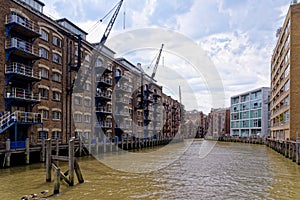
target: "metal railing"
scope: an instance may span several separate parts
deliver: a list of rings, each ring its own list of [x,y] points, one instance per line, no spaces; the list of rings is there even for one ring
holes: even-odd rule
[[[8,98],[14,98],[18,99],[31,100],[40,101],[40,95],[38,93],[34,94],[33,92],[25,90],[26,89],[16,88],[12,88],[10,89],[6,89],[5,93],[5,97]]]
[[[16,48],[25,52],[36,55],[37,56],[39,55],[38,48],[34,47],[34,45],[30,43],[25,41],[18,38],[17,38],[13,37],[15,38],[11,38],[7,40],[6,39],[6,43],[5,48]]]
[[[37,25],[32,21],[21,17],[13,14],[8,14],[10,15],[6,15],[6,24],[15,23],[16,23],[30,30],[38,33],[39,32],[39,28],[38,25]]]
[[[5,74],[14,73],[18,74],[35,78],[40,79],[41,79],[41,76],[40,76],[38,71],[33,70],[33,68],[29,66],[19,63],[15,62],[9,63],[11,64],[6,65],[5,70]]]

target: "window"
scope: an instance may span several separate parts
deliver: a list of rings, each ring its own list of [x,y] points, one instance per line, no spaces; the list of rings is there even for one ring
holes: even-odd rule
[[[41,29],[40,33],[41,35],[41,39],[46,40],[44,41],[48,41],[49,36],[48,32],[44,31],[46,30]]]
[[[120,69],[116,69],[115,71],[115,75],[116,77],[120,77],[122,74],[121,75],[121,70]]]
[[[48,131],[39,131],[38,134],[38,140],[42,140],[43,138],[46,139],[48,138]]]
[[[102,67],[103,65],[103,61],[102,60],[98,58],[96,62],[96,67]]]
[[[84,106],[89,107],[91,106],[91,100],[89,99],[84,99]]]
[[[39,88],[39,93],[42,99],[48,99],[49,97],[49,90],[44,88]]]
[[[91,85],[90,83],[85,83],[85,89],[86,91],[90,91]]]
[[[74,100],[75,105],[81,105],[82,103],[82,98],[77,96],[76,97],[75,95]]]
[[[289,75],[290,71],[290,66],[289,64],[284,73],[284,78],[285,78]]]
[[[54,72],[53,71],[52,80],[56,82],[61,82],[61,74]]]
[[[91,116],[89,115],[84,115],[84,122],[89,123],[91,122]]]
[[[57,91],[53,91],[53,100],[56,101],[61,101],[61,93]]]
[[[61,56],[59,54],[55,53],[53,53],[52,61],[56,63],[61,64]]]
[[[80,114],[76,113],[75,115],[74,113],[74,121],[77,122],[82,122],[82,114]]]
[[[58,47],[61,47],[61,39],[57,38],[59,37],[53,36],[53,44]]]
[[[42,119],[49,119],[49,111],[45,109],[42,109],[38,111],[41,113],[42,117]]]
[[[48,56],[49,54],[48,50],[44,49],[45,48],[40,48],[39,51],[39,56],[43,58],[47,59],[50,57]]]
[[[61,132],[59,131],[52,131],[52,133],[51,138],[55,140],[58,139],[60,139]]]
[[[89,62],[90,60],[90,56],[91,55],[87,54],[86,53],[85,60]]]
[[[284,86],[284,91],[285,91],[289,90],[290,86],[290,81],[288,80]]]
[[[48,79],[49,77],[49,70],[45,68],[39,68],[39,74],[41,78],[45,78]]]
[[[59,111],[53,111],[52,114],[52,119],[55,120],[60,120],[61,118],[61,112]]]

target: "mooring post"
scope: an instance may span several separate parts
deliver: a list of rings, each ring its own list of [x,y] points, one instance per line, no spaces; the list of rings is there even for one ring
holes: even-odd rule
[[[92,138],[91,137],[91,133],[89,133],[88,138],[88,149],[90,155],[91,153],[91,144]]]
[[[296,132],[296,145],[295,143],[296,149],[296,163],[299,164],[299,150],[298,137],[298,132]]]
[[[73,186],[74,184],[74,138],[72,137],[69,141],[69,180],[70,182],[69,181],[69,186]]]
[[[5,161],[5,165],[6,167],[10,167],[10,161],[11,151],[10,153],[11,148],[10,145],[11,147],[10,139],[7,139],[6,142],[6,146]]]
[[[83,183],[84,181],[80,168],[78,163],[76,159],[75,158],[74,165],[74,166],[77,178],[79,183]]]
[[[42,139],[42,145],[41,149],[40,160],[41,162],[45,162],[45,139]]]
[[[99,153],[99,137],[97,137],[95,138],[96,142],[95,140],[96,144],[96,155],[100,154]]]
[[[106,153],[106,138],[104,136],[103,143],[103,153]]]
[[[82,149],[83,143],[82,145],[83,142],[81,137],[79,137],[79,156],[81,157],[82,156],[82,152],[83,148]]]
[[[54,169],[54,189],[53,193],[56,194],[60,193],[59,192],[60,186],[60,169],[56,167]]]
[[[124,139],[121,135],[121,148],[123,151],[124,147]]]
[[[51,166],[52,168],[51,164],[52,166],[51,159],[51,140],[50,138],[46,140],[46,182],[51,182]]]
[[[115,150],[118,151],[118,147],[119,143],[118,136],[115,136]]]
[[[112,146],[113,147],[112,139],[110,139],[110,152],[114,151],[113,150]]]
[[[57,137],[56,140],[56,156],[59,156],[59,137]]]
[[[25,150],[26,148],[25,152],[26,156],[25,155],[26,164],[30,164],[30,149],[29,138],[26,138],[25,143]]]

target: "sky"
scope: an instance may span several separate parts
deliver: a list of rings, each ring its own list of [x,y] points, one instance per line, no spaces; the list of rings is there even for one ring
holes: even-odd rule
[[[107,42],[107,46],[116,52],[116,56],[123,57],[135,64],[141,61],[144,71],[151,74],[154,65],[150,63],[155,59],[161,44],[161,39],[165,39],[158,30],[162,30],[162,34],[168,32],[166,36],[174,39],[171,43],[167,40],[163,53],[156,75],[157,82],[164,86],[166,92],[178,99],[178,87],[181,86],[182,102],[187,110],[196,109],[207,113],[213,108],[230,106],[230,97],[257,88],[270,86],[270,62],[273,50],[276,44],[276,31],[282,24],[292,0],[240,0],[212,0],[208,1],[198,0],[125,0]],[[117,4],[118,0],[79,0],[75,1],[67,0],[42,0],[45,4],[44,13],[54,19],[67,18],[88,33],[87,40],[91,42],[99,42],[103,34],[111,15],[104,19],[102,23],[96,23],[102,18]],[[116,41],[129,32],[135,36],[130,39],[148,45],[134,45],[136,49],[130,49],[133,41],[127,41],[127,51],[119,49]],[[144,40],[136,39],[143,35],[136,35],[138,30],[144,30]],[[185,51],[174,46],[189,46]],[[220,101],[215,101],[213,95],[222,94],[217,97]],[[149,29],[149,35],[145,34]]]

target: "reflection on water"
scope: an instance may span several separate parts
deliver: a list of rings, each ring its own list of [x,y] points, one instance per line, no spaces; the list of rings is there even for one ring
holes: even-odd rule
[[[61,185],[61,195],[46,198],[49,199],[116,199],[295,199],[299,198],[300,192],[300,167],[267,147],[260,145],[229,143],[218,143],[206,157],[199,156],[199,149],[203,143],[209,143],[209,141],[194,141],[186,151],[179,151],[183,156],[169,154],[168,156],[177,156],[177,159],[172,163],[159,170],[145,173],[134,173],[119,171],[108,167],[92,157],[80,158],[79,163],[86,183],[81,184],[77,184],[73,187],[69,187],[63,183]],[[48,189],[52,192],[53,183],[45,183],[45,175],[44,164],[34,164],[24,167],[18,167],[0,170],[0,199],[20,199],[24,194],[38,193],[43,190]],[[124,153],[118,156],[112,155],[102,159],[110,160],[127,157]],[[65,165],[61,165],[63,172],[68,167]],[[147,156],[144,159],[144,163],[148,163]],[[149,167],[153,167],[153,163],[149,163]],[[132,161],[132,166],[134,166],[134,161]]]

